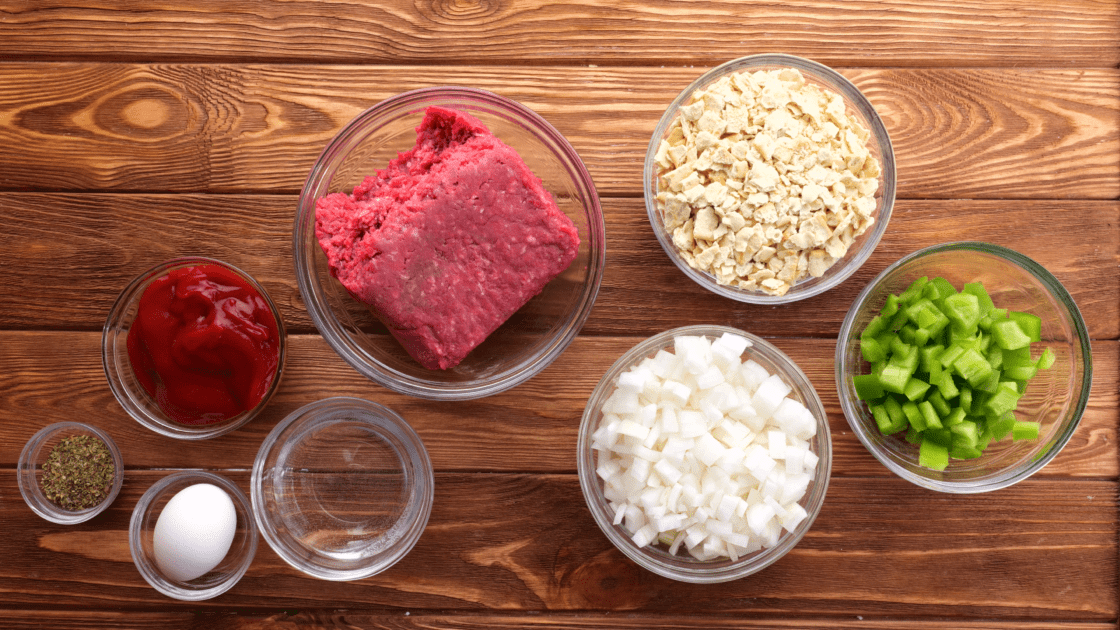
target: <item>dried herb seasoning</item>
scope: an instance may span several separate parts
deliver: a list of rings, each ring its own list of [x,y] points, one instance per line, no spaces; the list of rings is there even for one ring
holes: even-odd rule
[[[62,439],[50,452],[42,467],[41,488],[48,499],[65,510],[78,511],[96,506],[108,497],[115,478],[116,468],[111,452],[105,443],[97,437],[86,435],[77,435]]]

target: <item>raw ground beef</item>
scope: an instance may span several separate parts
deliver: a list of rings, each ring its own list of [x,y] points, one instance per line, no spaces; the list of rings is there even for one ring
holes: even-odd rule
[[[427,369],[447,369],[453,367],[576,258],[579,242],[576,228],[513,149],[498,140],[479,120],[456,110],[430,107],[417,131],[417,145],[356,186],[352,195],[333,193],[316,201],[316,236],[328,259],[331,271],[355,298],[367,304],[410,354]]]

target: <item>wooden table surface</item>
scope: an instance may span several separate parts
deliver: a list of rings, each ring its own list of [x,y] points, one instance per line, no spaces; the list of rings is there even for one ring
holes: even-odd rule
[[[540,628],[857,628],[1085,630],[1116,628],[1120,603],[1118,577],[1118,367],[1120,344],[1120,3],[1115,0],[969,0],[625,2],[290,0],[172,2],[0,0],[0,467],[0,626],[171,628],[219,627]],[[606,214],[608,262],[594,311],[575,343],[545,372],[509,392],[472,402],[434,403],[393,394],[358,375],[324,343],[304,310],[294,279],[291,236],[297,194],[315,157],[341,126],[365,108],[406,89],[447,84],[480,87],[514,99],[537,111],[567,137],[591,171]],[[576,432],[583,406],[598,378],[625,349],[660,330],[695,323],[729,324],[768,338],[803,366],[828,409],[835,455],[825,507],[805,539],[781,561],[753,576],[720,585],[687,585],[660,578],[625,559],[599,531],[585,506],[576,475]],[[842,318],[860,289],[891,262],[926,245],[965,238],[1009,246],[1039,261],[1062,281],[1080,306],[1093,340],[1094,382],[1089,406],[1070,444],[1041,473],[1011,488],[974,497],[927,492],[890,474],[856,440],[839,409],[831,359]],[[823,296],[776,308],[739,304],[698,289],[669,262],[649,229],[641,194],[641,166],[647,142],[666,104],[702,71],[732,58],[766,51],[801,55],[835,67],[865,92],[885,121],[898,159],[898,202],[882,243],[858,274]],[[436,467],[435,505],[426,532],[409,556],[381,575],[347,584],[314,580],[285,565],[263,541],[246,576],[230,592],[203,603],[177,603],[146,585],[129,558],[126,525],[139,495],[170,469],[201,468],[227,475],[247,490],[250,465],[263,438],[282,417],[306,403],[333,395],[362,396],[397,409],[422,436]],[[291,350],[283,385],[264,415],[233,434],[197,444],[157,436],[127,418],[109,390],[100,362],[100,329],[113,300],[131,278],[159,261],[188,253],[221,258],[254,274],[276,299],[288,324]],[[14,468],[22,444],[40,427],[63,418],[90,421],[112,434],[127,461],[124,489],[110,510],[84,525],[53,525],[32,514],[17,490]]]

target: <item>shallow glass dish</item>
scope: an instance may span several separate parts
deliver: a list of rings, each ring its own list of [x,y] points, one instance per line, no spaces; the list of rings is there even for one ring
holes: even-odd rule
[[[228,263],[204,257],[182,257],[158,264],[134,279],[122,292],[112,307],[103,328],[102,349],[103,368],[114,396],[129,415],[142,425],[159,434],[179,439],[194,440],[213,438],[233,431],[246,424],[259,414],[279,387],[287,354],[287,339],[279,311],[264,287],[246,273]],[[144,292],[153,282],[175,270],[199,265],[216,265],[232,272],[243,279],[263,297],[275,319],[279,340],[279,356],[276,371],[267,392],[255,407],[222,421],[208,424],[184,424],[169,417],[139,382],[131,365],[127,345],[128,334],[137,315],[139,302]]]
[[[20,492],[27,504],[36,514],[49,521],[61,524],[75,524],[87,521],[105,510],[116,498],[123,484],[124,470],[123,459],[119,450],[110,436],[99,428],[85,423],[68,421],[52,424],[38,431],[26,444],[22,450],[17,463],[17,475]],[[48,459],[52,450],[63,440],[75,436],[90,436],[98,439],[105,444],[111,454],[115,469],[114,477],[106,497],[96,506],[79,510],[68,510],[51,501],[42,490],[43,465]]]
[[[406,556],[419,539],[427,523],[433,503],[434,481],[432,466],[422,440],[400,416],[382,405],[357,398],[337,397],[318,401],[300,408],[279,423],[261,445],[252,470],[251,493],[255,516],[265,540],[289,565],[316,578],[338,581],[362,579],[382,572]]]
[[[411,91],[389,98],[358,115],[332,139],[314,165],[301,192],[294,230],[294,255],[299,288],[310,317],[330,346],[359,373],[394,391],[426,399],[461,400],[480,398],[510,389],[539,373],[561,354],[578,333],[590,313],[599,288],[605,260],[605,223],[594,183],[575,150],[554,127],[526,106],[487,91],[460,87],[438,87]],[[355,186],[415,145],[417,128],[429,106],[440,106],[466,112],[483,122],[493,134],[517,151],[577,228],[580,243],[576,260],[451,370],[428,370],[411,358],[364,304],[353,298],[330,271],[327,259],[315,236],[316,200],[332,192],[352,193]]]
[[[577,468],[582,492],[592,516],[606,536],[622,553],[642,567],[661,576],[689,583],[713,583],[729,581],[753,574],[771,565],[795,547],[808,531],[822,508],[830,476],[832,451],[827,415],[814,387],[799,367],[784,353],[762,338],[731,327],[708,325],[699,325],[673,329],[654,336],[638,344],[617,360],[605,374],[594,389],[585,408],[578,433]],[[787,396],[803,404],[816,419],[816,434],[809,441],[810,449],[818,458],[812,480],[799,503],[808,514],[791,532],[784,529],[775,545],[733,560],[728,558],[700,561],[682,550],[674,556],[662,545],[638,547],[625,527],[613,523],[614,514],[603,492],[604,483],[597,473],[598,453],[592,448],[593,436],[603,418],[603,405],[618,386],[620,375],[664,349],[672,351],[675,338],[682,336],[703,336],[713,340],[727,333],[743,336],[751,343],[740,358],[745,362],[748,358],[758,363],[771,374],[777,374],[792,390]]]
[[[835,376],[841,404],[849,425],[870,453],[891,471],[919,486],[946,493],[977,493],[1000,489],[1021,481],[1041,469],[1058,454],[1076,430],[1088,401],[1092,380],[1091,341],[1081,315],[1071,296],[1054,276],[1035,261],[1011,249],[980,242],[957,242],[933,246],[914,252],[889,266],[860,292],[842,325],[835,354]],[[1018,420],[1041,421],[1040,439],[992,442],[979,459],[951,460],[945,471],[930,470],[918,464],[918,449],[899,436],[882,436],[866,404],[857,398],[852,377],[871,372],[860,351],[859,336],[870,320],[878,314],[890,293],[898,294],[921,276],[946,278],[959,290],[967,282],[982,282],[997,307],[1032,313],[1042,318],[1042,342],[1032,344],[1032,356],[1037,356],[1045,346],[1052,348],[1057,358],[1051,369],[1041,370],[1031,379],[1015,411]]]
[[[786,54],[760,54],[741,58],[727,62],[708,71],[683,90],[667,108],[655,129],[646,154],[643,171],[644,196],[648,217],[656,238],[670,259],[685,275],[704,288],[724,297],[747,303],[774,305],[797,301],[823,293],[847,279],[864,263],[875,249],[887,227],[895,203],[896,170],[894,154],[888,133],[879,115],[863,93],[841,74],[828,67],[810,60]],[[783,295],[779,296],[719,283],[714,275],[694,268],[684,259],[673,241],[673,235],[666,227],[656,198],[662,184],[656,159],[660,144],[668,135],[673,122],[680,114],[681,108],[691,103],[695,92],[706,89],[724,77],[738,73],[773,70],[791,68],[799,70],[807,83],[841,95],[845,103],[846,114],[856,119],[870,134],[867,144],[871,156],[877,158],[880,164],[879,184],[875,194],[876,208],[872,215],[876,222],[853,242],[845,255],[818,277],[809,276],[796,283]]]
[[[256,554],[258,533],[249,500],[237,485],[227,478],[214,473],[198,470],[188,470],[170,474],[153,484],[140,498],[133,510],[129,526],[129,546],[133,561],[141,575],[152,587],[166,596],[183,601],[200,601],[213,598],[229,590],[244,576]],[[169,576],[161,570],[155,559],[154,544],[154,530],[161,514],[170,501],[181,491],[196,484],[210,484],[226,492],[232,501],[236,516],[236,529],[230,548],[220,563],[207,573],[190,581],[182,581]]]

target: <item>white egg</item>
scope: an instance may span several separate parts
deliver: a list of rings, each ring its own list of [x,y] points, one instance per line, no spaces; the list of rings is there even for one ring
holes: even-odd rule
[[[212,484],[202,483],[187,487],[176,494],[167,504],[159,515],[154,531],[153,547],[155,563],[168,579],[185,582],[198,578],[215,568],[223,560],[229,549],[236,533],[237,517],[233,502],[224,490]]]

